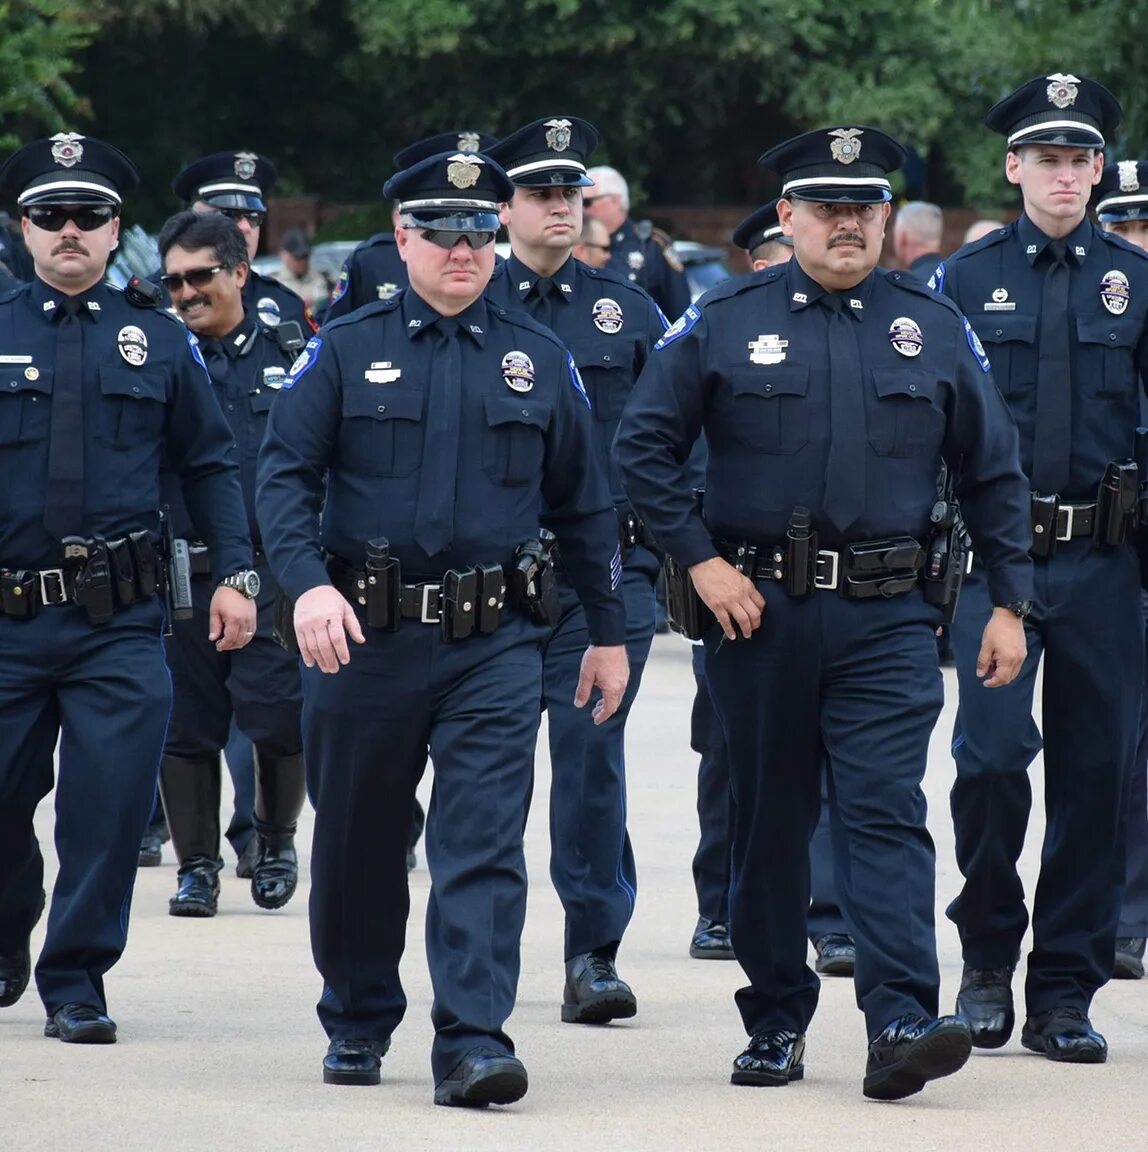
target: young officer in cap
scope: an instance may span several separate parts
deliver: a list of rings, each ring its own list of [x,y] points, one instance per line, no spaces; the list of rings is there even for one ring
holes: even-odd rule
[[[1033,658],[1017,681],[1002,693],[983,693],[975,674],[977,635],[990,611],[991,593],[982,570],[973,570],[951,631],[961,694],[952,743],[958,775],[951,796],[958,863],[966,883],[947,911],[961,934],[964,968],[957,1010],[970,1022],[975,1046],[995,1048],[1007,1043],[1015,1024],[1010,982],[1029,920],[1016,864],[1025,838],[1031,801],[1028,767],[1043,745],[1031,712],[1039,657],[1044,654],[1043,729],[1046,826],[1040,876],[1034,899],[1022,1045],[1057,1061],[1103,1063],[1108,1047],[1087,1016],[1094,994],[1112,974],[1124,860],[1121,794],[1135,751],[1144,660],[1138,567],[1123,502],[1134,508],[1137,477],[1124,463],[1133,457],[1141,383],[1148,365],[1148,258],[1116,236],[1102,232],[1087,218],[1088,198],[1102,171],[1104,139],[1120,122],[1120,105],[1102,85],[1065,73],[1034,78],[989,110],[985,124],[1007,137],[1005,177],[1020,188],[1025,211],[1013,224],[961,249],[937,271],[936,285],[965,311],[993,358],[995,378],[1019,428],[1021,460],[1032,491],[1030,544],[1036,561],[1035,602],[1021,606]]]
[[[552,779],[550,795],[551,877],[565,910],[563,1022],[598,1024],[635,1015],[638,1003],[630,987],[618,975],[614,962],[636,898],[636,869],[626,825],[625,723],[639,687],[655,627],[654,583],[661,565],[650,538],[627,502],[610,450],[622,408],[648,355],[669,324],[647,294],[615,274],[589,268],[570,255],[582,231],[582,189],[590,184],[584,163],[599,141],[595,128],[579,118],[555,116],[529,123],[489,149],[486,154],[504,167],[516,189],[502,212],[513,254],[493,274],[486,296],[495,306],[524,311],[555,333],[570,351],[589,395],[595,440],[594,467],[609,485],[617,515],[630,680],[625,698],[609,724],[589,726],[573,702],[590,625],[571,581],[559,576],[562,616],[544,651],[543,696],[548,718]]]
[[[334,319],[368,303],[391,298],[408,285],[406,267],[398,252],[395,232],[379,232],[358,245],[344,263],[334,289],[326,318]],[[434,134],[397,152],[393,158],[395,169],[400,171],[427,157],[449,151],[467,154],[481,152],[497,141],[495,137],[468,130]],[[398,229],[397,208],[392,214],[394,224]]]
[[[206,641],[202,623],[211,594],[208,557],[198,526],[165,476],[165,503],[170,506],[175,535],[191,542],[191,588],[195,611],[191,618],[175,621],[165,645],[175,693],[160,778],[164,807],[179,865],[178,888],[169,905],[173,916],[208,917],[216,914],[219,891],[221,756],[232,720],[255,747],[253,812],[257,847],[251,875],[251,895],[257,906],[272,909],[286,905],[297,887],[297,863],[293,834],[304,800],[298,657],[285,651],[272,635],[276,586],[268,570],[255,517],[255,467],[269,412],[298,349],[283,348],[281,328],[265,328],[244,307],[242,295],[249,267],[246,244],[239,227],[222,215],[187,212],[171,217],[160,232],[159,247],[165,271],[162,281],[176,312],[199,339],[215,395],[235,443],[257,572],[248,589],[258,605],[257,633],[242,653],[219,653]]]
[[[920,785],[942,697],[934,634],[947,581],[930,524],[940,460],[960,461],[965,516],[992,578],[993,600],[1001,606],[985,629],[979,667],[987,688],[1009,683],[1024,660],[1023,627],[1008,605],[1031,596],[1027,494],[1017,458],[1016,435],[979,345],[955,307],[908,277],[876,268],[891,195],[887,174],[903,162],[903,148],[876,128],[842,127],[807,133],[768,152],[761,162],[783,176],[779,221],[795,244],[792,261],[718,286],[676,323],[652,355],[624,412],[615,449],[628,493],[658,539],[689,574],[718,623],[705,633],[709,687],[726,736],[735,802],[730,937],[750,983],[736,997],[751,1043],[733,1064],[736,1084],[783,1085],[803,1077],[805,1032],[818,1001],[818,977],[805,965],[810,837],[818,821],[820,775],[828,773],[835,865],[841,903],[856,940],[856,992],[870,1039],[863,1091],[877,1100],[904,1097],[963,1066],[971,1049],[968,1026],[954,1017],[937,1018],[939,985],[933,919],[935,861]],[[703,430],[709,446],[703,521],[681,462]]]
[[[121,193],[139,182],[134,166],[118,149],[89,137],[62,132],[19,149],[0,169],[0,193],[16,201],[37,278],[1,298],[0,477],[0,754],[0,1007],[17,1003],[30,977],[30,936],[43,906],[43,861],[32,825],[36,806],[53,787],[53,754],[62,729],[55,835],[59,864],[45,943],[36,967],[37,985],[47,1013],[46,1035],[77,1043],[111,1043],[117,1028],[107,1015],[103,978],[122,953],[141,836],[151,808],[172,696],[160,636],[165,613],[157,596],[161,459],[176,473],[210,550],[213,592],[204,628],[220,652],[245,646],[255,629],[255,605],[241,594],[252,556],[229,428],[208,391],[202,361],[186,328],[155,307],[157,295],[132,287],[128,296],[102,282],[107,260],[118,239]]]
[[[277,179],[277,169],[269,159],[253,151],[225,151],[200,158],[182,169],[172,182],[173,192],[195,212],[219,212],[238,224],[246,239],[249,260],[253,260],[258,252],[261,230],[267,214],[265,198]],[[315,331],[315,326],[303,301],[297,294],[276,280],[251,269],[244,291],[244,307],[266,326],[272,327],[284,321],[297,321],[305,334]]]
[[[1117,933],[1114,978],[1141,979],[1144,974],[1145,939],[1148,935],[1148,672],[1146,668],[1144,693],[1141,700],[1138,742],[1127,788],[1125,887]],[[1098,219],[1104,231],[1115,234],[1143,250],[1148,250],[1148,162],[1132,160],[1105,165],[1092,197]],[[1140,397],[1141,425],[1148,425],[1145,399]],[[1148,593],[1141,593],[1141,600],[1148,621]]]
[[[556,532],[565,565],[586,610],[589,636],[576,698],[583,706],[599,686],[592,722],[606,723],[620,705],[627,679],[616,520],[607,482],[595,465],[591,412],[573,361],[554,335],[527,317],[489,305],[483,295],[492,271],[499,205],[515,192],[500,166],[473,154],[447,152],[418,162],[388,181],[383,194],[400,201],[399,245],[412,288],[329,323],[298,359],[272,411],[260,461],[256,503],[273,570],[295,603],[294,622],[304,663],[304,750],[316,819],[312,858],[311,935],[316,963],[325,983],[318,1013],[331,1041],[323,1072],[327,1083],[372,1084],[406,1005],[398,976],[409,903],[404,855],[415,790],[430,752],[435,777],[426,835],[431,882],[425,941],[434,991],[432,1064],[437,1104],[477,1106],[512,1103],[525,1093],[528,1079],[503,1026],[514,1005],[526,895],[523,839],[541,705],[541,646],[550,631],[546,526]]]

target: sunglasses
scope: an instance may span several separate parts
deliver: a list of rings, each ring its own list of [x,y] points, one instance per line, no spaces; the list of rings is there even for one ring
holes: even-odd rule
[[[160,282],[169,293],[173,294],[182,289],[185,283],[195,291],[206,287],[219,272],[225,269],[227,265],[220,264],[209,268],[194,269],[182,274],[165,274],[160,277]]]
[[[466,240],[471,248],[476,250],[485,247],[494,241],[496,233],[492,231],[450,231],[428,228],[420,230],[422,237],[432,243],[446,250],[451,250],[462,240]]]
[[[109,223],[116,215],[116,209],[108,204],[98,206],[29,206],[24,211],[25,216],[35,227],[52,232],[60,232],[70,219],[80,231],[91,232]]]
[[[253,228],[261,228],[265,221],[266,213],[260,211],[235,208],[214,208],[213,211],[224,216],[237,223],[245,221]]]

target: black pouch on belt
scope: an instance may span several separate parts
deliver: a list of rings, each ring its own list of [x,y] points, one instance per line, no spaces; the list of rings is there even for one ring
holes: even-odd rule
[[[477,631],[482,635],[490,635],[498,628],[501,618],[501,612],[506,602],[507,586],[506,575],[501,565],[480,565],[475,570],[477,585],[476,603]]]
[[[121,608],[132,605],[138,597],[136,588],[134,567],[127,538],[107,542],[109,565],[112,576],[116,599]]]
[[[366,587],[364,592],[368,625],[373,628],[394,631],[398,630],[400,619],[400,572],[398,558],[390,557],[388,541],[384,537],[366,542]]]
[[[475,626],[478,579],[474,569],[461,570],[447,570],[443,578],[442,593],[440,605],[440,620],[444,642],[453,642],[462,640],[470,636]]]
[[[1031,516],[1033,535],[1032,545],[1030,550],[1032,555],[1039,558],[1049,558],[1055,553],[1057,545],[1057,525],[1060,501],[1058,495],[1042,496],[1032,492],[1031,499]]]
[[[149,534],[145,530],[129,533],[128,542],[135,570],[137,587],[141,596],[147,598],[157,594],[159,586],[158,562],[155,547]]]
[[[24,570],[17,570],[0,575],[0,598],[4,615],[19,619],[27,619],[36,615],[39,606],[36,597],[38,578],[35,572]]]

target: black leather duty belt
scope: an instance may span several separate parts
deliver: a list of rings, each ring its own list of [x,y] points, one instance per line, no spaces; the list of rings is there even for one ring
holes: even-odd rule
[[[1093,535],[1096,507],[1096,502],[1075,504],[1059,504],[1056,511],[1055,526],[1055,539],[1060,542],[1065,542],[1076,538]],[[1034,517],[1033,532],[1038,539],[1047,530],[1045,525]]]
[[[416,620],[426,624],[440,624],[442,616],[443,587],[441,583],[424,582],[400,585],[399,608],[400,616],[405,619]],[[349,602],[365,607],[367,600],[367,574],[361,570],[346,568],[329,563],[328,567],[334,586]]]

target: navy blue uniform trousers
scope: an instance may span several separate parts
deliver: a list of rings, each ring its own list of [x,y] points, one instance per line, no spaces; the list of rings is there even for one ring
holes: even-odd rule
[[[705,672],[705,647],[695,644],[692,655],[696,689],[691,715],[691,747],[699,756],[697,806],[700,835],[692,866],[699,916],[721,924],[729,923],[730,842],[732,823],[732,798],[724,733],[713,708]],[[811,944],[828,934],[850,934],[837,901],[834,879],[827,788],[827,781],[823,774],[821,788],[821,812],[810,846],[810,901],[807,930]]]
[[[934,926],[935,853],[926,825],[926,802],[921,788],[930,736],[943,702],[943,690],[934,633],[939,614],[916,593],[885,601],[851,602],[829,591],[794,600],[761,582],[769,605],[752,639],[729,642],[715,627],[706,637],[707,671],[713,701],[726,735],[734,803],[730,927],[733,949],[751,984],[735,994],[747,1033],[769,1028],[804,1032],[818,1004],[819,980],[807,964],[806,926],[810,895],[809,844],[819,819],[822,766],[827,774],[834,866],[840,903],[856,943],[855,993],[871,1039],[904,1012],[937,1015],[939,983]]]
[[[1044,655],[1043,706],[1046,829],[1032,915],[1033,947],[1028,963],[1026,1002],[1030,1016],[1062,1005],[1087,1010],[1093,995],[1111,976],[1125,870],[1122,794],[1135,751],[1143,681],[1144,643],[1137,559],[1129,547],[1107,553],[1081,541],[1061,544],[1053,560],[1035,564],[1035,604],[1026,626],[1028,655],[1019,677],[1006,687],[986,691],[974,674],[981,633],[992,609],[983,572],[978,567],[967,580],[951,632],[961,696],[952,742],[958,775],[951,794],[957,861],[966,883],[947,911],[960,932],[965,963],[977,968],[1013,965],[1029,921],[1016,863],[1023,846],[1032,799],[1027,769],[1043,745],[1032,712],[1038,664]]]
[[[1126,787],[1128,808],[1125,823],[1126,864],[1125,873],[1126,886],[1117,931],[1117,937],[1148,938],[1148,667],[1141,702],[1139,737],[1134,762]],[[1148,593],[1142,596],[1146,623],[1148,621]]]
[[[351,646],[351,661],[334,675],[303,669],[303,730],[308,789],[316,810],[311,866],[310,926],[313,955],[325,985],[317,1012],[329,1038],[386,1041],[405,1014],[406,1000],[399,977],[409,906],[406,854],[416,789],[430,753],[434,763],[434,783],[426,824],[426,858],[431,880],[425,935],[428,965],[434,991],[432,1069],[437,1084],[477,1045],[513,1052],[503,1026],[515,1003],[527,890],[523,835],[541,707],[541,645],[547,630],[509,612],[495,634],[446,645],[438,627],[405,620],[393,635],[363,627],[367,642]]]
[[[171,702],[171,687],[161,637],[163,610],[154,598],[118,613],[106,624],[92,627],[82,609],[69,605],[42,608],[33,620],[0,620],[0,953],[22,948],[38,911],[43,883],[43,860],[32,824],[37,805],[53,788],[53,755],[60,735],[59,773],[55,783],[55,838],[59,869],[51,901],[46,939],[36,967],[36,982],[48,1015],[72,1001],[106,1010],[103,978],[124,951],[141,836],[150,816]]]
[[[630,679],[619,710],[601,726],[587,723],[586,711],[573,705],[582,659],[589,642],[585,614],[571,586],[563,580],[560,584],[562,615],[545,648],[543,680],[552,773],[550,797],[551,879],[565,912],[564,959],[604,947],[614,954],[633,913],[637,884],[636,868],[628,831],[624,745],[626,720],[638,692],[655,628],[654,580],[660,565],[655,556],[639,546],[627,559],[621,582],[627,621],[626,643]]]

